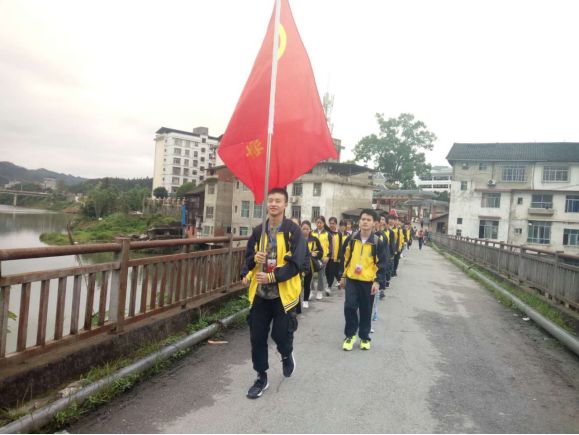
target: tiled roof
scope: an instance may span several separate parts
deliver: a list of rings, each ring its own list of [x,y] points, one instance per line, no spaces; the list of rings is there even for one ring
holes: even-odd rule
[[[547,143],[541,142],[539,143],[454,143],[447,157],[448,162],[459,161],[509,161],[532,162],[579,162],[579,142],[561,142]]]
[[[201,137],[201,135],[186,131],[179,130],[163,127],[160,128],[160,129],[156,131],[156,134],[175,133],[191,136],[197,137]],[[218,137],[210,136],[207,137],[211,139],[219,141],[220,140],[221,140],[222,135]]]

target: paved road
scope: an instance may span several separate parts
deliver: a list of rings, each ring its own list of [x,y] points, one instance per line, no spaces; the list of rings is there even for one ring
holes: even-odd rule
[[[250,358],[248,331],[244,329],[227,333],[228,345],[203,345],[166,373],[138,386],[128,394],[95,412],[68,430],[79,433],[272,433],[361,433],[421,432],[548,433],[579,433],[579,360],[533,324],[525,321],[500,304],[483,288],[430,248],[418,252],[414,246],[407,259],[401,260],[399,277],[395,279],[386,299],[379,304],[380,318],[374,325],[373,349],[367,353],[358,349],[348,353],[341,350],[344,323],[342,292],[319,302],[313,302],[301,318],[295,341],[297,368],[293,378],[284,379],[274,346],[270,346],[270,388],[261,399],[251,401],[244,397],[254,379]]]

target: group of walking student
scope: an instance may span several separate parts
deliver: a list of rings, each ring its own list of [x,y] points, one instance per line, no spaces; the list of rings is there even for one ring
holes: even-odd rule
[[[351,223],[331,217],[328,221],[322,216],[317,217],[314,223],[287,219],[284,214],[288,204],[288,192],[282,188],[273,188],[267,196],[267,220],[263,238],[261,224],[254,228],[248,241],[242,275],[243,283],[249,287],[248,296],[251,307],[247,319],[250,330],[251,351],[253,367],[258,376],[246,397],[253,399],[260,397],[269,386],[267,372],[269,368],[268,349],[268,338],[270,331],[281,357],[283,375],[290,378],[296,367],[293,345],[294,332],[298,329],[297,315],[309,307],[313,277],[317,273],[315,299],[320,300],[340,288],[345,290],[344,314],[345,320],[343,351],[352,351],[359,338],[361,350],[371,350],[372,317],[377,318],[376,299],[383,299],[392,278],[397,276],[399,262],[412,243],[413,237],[418,238],[421,249],[424,236],[421,230],[416,232],[408,225],[402,225],[394,209],[387,215],[378,216],[374,209],[364,209],[359,216],[358,229],[352,230]]]

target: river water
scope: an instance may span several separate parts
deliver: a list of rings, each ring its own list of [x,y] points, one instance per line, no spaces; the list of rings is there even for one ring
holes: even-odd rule
[[[66,233],[66,225],[75,216],[39,210],[0,205],[0,249],[25,248],[47,246],[38,239],[43,232],[59,232]],[[90,256],[83,256],[78,259],[74,256],[50,257],[45,258],[7,261],[3,261],[1,265],[2,276],[31,272],[43,271],[78,266],[80,262],[87,264],[98,262],[111,261],[112,255],[95,254]],[[28,324],[27,346],[33,346],[36,341],[36,335],[40,293],[40,283],[33,283],[31,290],[29,319]],[[56,306],[57,280],[51,280],[49,298],[47,328],[47,342],[54,333],[54,321]],[[16,339],[17,321],[10,319],[8,325],[9,329],[6,352],[13,352],[16,348]],[[20,306],[20,285],[11,287],[9,310],[18,315]],[[64,331],[70,327],[70,307],[72,303],[72,279],[67,279],[67,288]],[[83,309],[86,299],[86,287],[83,279],[82,285],[81,308],[81,326],[83,318]],[[98,285],[95,296],[98,302]]]

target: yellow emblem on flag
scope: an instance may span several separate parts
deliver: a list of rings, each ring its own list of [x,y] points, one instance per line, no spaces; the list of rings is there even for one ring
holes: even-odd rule
[[[284,27],[280,22],[279,34],[279,38],[278,57],[278,61],[282,57],[285,51],[287,43],[287,37],[286,32]]]
[[[263,151],[263,147],[261,142],[259,139],[255,139],[247,144],[246,149],[246,156],[250,158],[256,158],[260,156],[261,155]]]

